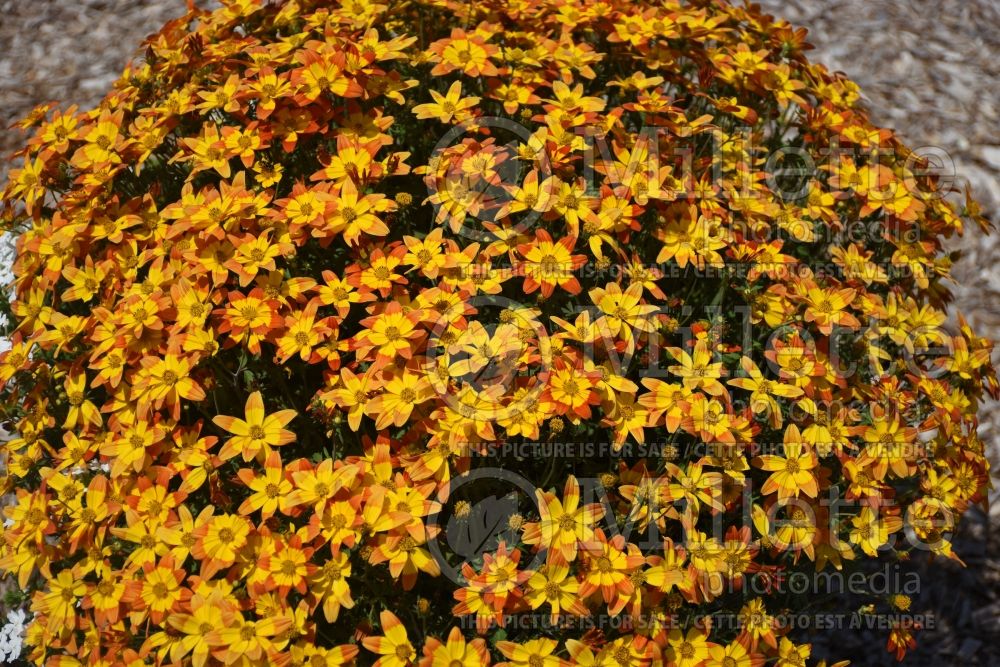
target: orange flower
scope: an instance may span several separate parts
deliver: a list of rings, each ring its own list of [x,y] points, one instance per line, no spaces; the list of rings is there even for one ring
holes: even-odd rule
[[[231,334],[227,344],[246,343],[247,349],[256,354],[260,354],[260,345],[264,338],[280,321],[277,314],[268,302],[261,298],[264,292],[256,288],[245,296],[237,292],[231,293],[229,305],[223,310],[215,312],[225,317],[218,332]]]
[[[618,535],[609,542],[599,530],[596,540],[586,547],[586,570],[580,588],[580,598],[586,598],[599,590],[611,616],[617,615],[628,602],[628,597],[635,591],[635,585],[630,577],[631,573],[645,563],[645,559],[634,544],[625,542],[624,536]]]
[[[909,149],[860,110],[857,86],[805,59],[805,31],[727,2],[274,2],[230,0],[166,24],[93,111],[40,105],[17,125],[28,130],[0,202],[2,228],[20,230],[11,267],[8,350],[0,353],[0,406],[10,438],[0,438],[7,491],[0,574],[13,577],[34,614],[26,634],[29,661],[55,664],[348,665],[354,662],[442,667],[481,665],[499,656],[518,667],[802,664],[810,649],[790,642],[767,609],[802,611],[800,596],[785,596],[778,577],[808,557],[818,572],[878,556],[906,529],[938,555],[959,560],[950,538],[963,512],[990,499],[988,448],[976,433],[984,406],[1000,394],[990,343],[964,322],[946,332],[951,237],[971,223],[988,228],[978,204],[931,196],[939,184],[908,164]],[[834,142],[849,152],[815,170],[794,202],[776,188],[768,157],[791,135],[806,157],[822,158]],[[591,613],[629,618],[608,635],[554,622]],[[740,628],[676,627],[679,620],[739,610]],[[850,238],[844,222],[885,218],[878,238]],[[889,627],[888,648],[900,655],[912,646],[914,627]],[[551,628],[508,622],[529,609],[550,616]],[[465,616],[495,642],[466,638],[457,616]],[[753,575],[760,597],[732,605]],[[841,500],[859,505],[848,517],[830,515]],[[758,492],[747,526],[740,498]],[[533,491],[518,502],[510,481]]]
[[[146,357],[139,361],[143,368],[142,376],[134,385],[137,397],[142,405],[151,406],[156,409],[163,407],[170,408],[172,419],[180,419],[181,399],[196,401],[204,400],[206,395],[201,386],[190,377],[192,362],[187,358],[168,353],[164,358]]]
[[[435,54],[438,64],[431,70],[431,74],[437,76],[460,69],[465,76],[476,77],[481,75],[490,76],[498,75],[498,71],[489,58],[499,52],[498,48],[487,43],[485,39],[479,34],[468,35],[464,30],[456,28],[451,31],[450,37],[436,41],[430,45],[429,50]]]
[[[250,661],[258,663],[271,660],[285,644],[287,640],[281,640],[280,636],[291,626],[292,619],[288,617],[275,617],[255,621],[245,620],[237,614],[232,614],[230,622],[223,628],[210,631],[205,637],[208,644],[213,647],[212,655],[227,664],[242,660]]]
[[[672,348],[668,350],[680,364],[667,368],[671,373],[681,378],[685,388],[691,390],[700,389],[712,396],[719,396],[725,393],[725,389],[719,380],[725,373],[720,362],[713,362],[713,357],[704,340],[698,340],[694,345],[693,355],[679,348]]]
[[[576,242],[575,237],[564,237],[555,243],[547,231],[537,229],[534,242],[518,246],[518,252],[524,257],[525,265],[524,291],[528,294],[540,289],[544,297],[551,296],[555,288],[559,287],[570,294],[578,294],[581,290],[580,282],[572,273],[586,263],[585,255],[571,255]]]
[[[263,518],[268,518],[278,511],[284,512],[291,507],[289,499],[292,489],[292,483],[285,477],[277,451],[271,451],[265,461],[265,475],[256,477],[251,470],[242,467],[237,474],[240,479],[253,493],[240,505],[239,514],[246,515],[259,510]]]
[[[48,582],[48,591],[35,593],[32,604],[32,610],[37,612],[46,614],[48,621],[56,628],[64,628],[71,631],[76,625],[76,611],[75,607],[78,599],[84,596],[87,590],[85,584],[69,569],[61,571],[58,576]]]
[[[382,388],[384,392],[368,401],[366,412],[376,418],[375,425],[377,429],[382,429],[389,425],[402,426],[410,417],[415,407],[435,397],[431,382],[423,375],[404,370],[396,373],[387,372]]]
[[[402,580],[404,590],[412,589],[419,571],[435,576],[440,573],[440,565],[426,548],[427,537],[423,523],[418,524],[409,524],[402,528],[393,531],[381,538],[372,556],[372,563],[388,562],[391,576]]]
[[[830,334],[834,325],[835,326],[857,329],[860,325],[857,319],[845,310],[855,298],[856,291],[849,288],[837,290],[824,290],[817,287],[810,287],[806,293],[807,307],[805,314],[805,320],[814,322],[822,333]]]
[[[135,604],[140,609],[148,613],[151,620],[155,623],[161,623],[171,612],[178,611],[182,602],[190,596],[190,591],[180,585],[187,575],[183,569],[175,569],[173,560],[168,554],[154,566],[150,563],[143,564],[143,580],[129,582],[123,602]]]
[[[359,350],[377,349],[379,362],[383,365],[394,359],[398,355],[407,359],[411,357],[413,346],[424,334],[415,327],[419,314],[413,311],[405,314],[397,301],[385,307],[380,313],[364,319],[360,323],[367,328],[358,335]]]
[[[238,551],[246,544],[251,528],[247,521],[241,517],[230,515],[217,515],[198,527],[193,534],[195,539],[191,552],[195,558],[202,561],[202,576],[209,577],[220,567],[228,566],[235,561]]]
[[[581,548],[591,543],[595,537],[595,524],[604,516],[604,509],[599,503],[580,504],[580,487],[575,477],[570,474],[565,483],[561,500],[554,494],[548,494],[540,490],[536,490],[540,514],[540,522],[526,524],[522,538],[526,544],[536,544],[547,550],[554,562],[571,562],[575,560]]]
[[[346,180],[341,186],[339,192],[333,200],[334,212],[326,221],[325,234],[337,234],[342,233],[345,240],[349,245],[357,244],[362,234],[370,236],[387,236],[390,228],[375,214],[395,210],[396,204],[382,195],[359,195],[358,189],[351,180]]]

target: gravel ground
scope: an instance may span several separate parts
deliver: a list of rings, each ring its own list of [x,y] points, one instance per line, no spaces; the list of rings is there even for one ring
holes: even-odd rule
[[[966,178],[994,221],[1000,208],[1000,44],[1000,2],[996,0],[762,0],[765,9],[809,29],[813,59],[845,72],[860,85],[876,122],[894,129],[912,147],[941,146],[953,160],[960,181]],[[87,108],[96,104],[145,36],[184,11],[183,0],[0,0],[0,122],[4,127],[40,103],[57,99]],[[969,565],[967,569],[938,564],[930,571],[918,566],[923,586],[914,610],[934,613],[935,627],[922,632],[918,649],[903,664],[943,667],[954,665],[993,667],[1000,664],[1000,500],[997,494],[990,513],[971,511],[955,547]],[[1000,235],[986,237],[973,228],[954,245],[964,253],[955,270],[956,309],[964,313],[979,333],[1000,338]],[[815,654],[849,657],[860,666],[893,664],[893,659],[872,644],[872,634],[847,631],[830,640],[818,637]],[[984,407],[981,433],[994,461],[994,477],[1000,480],[1000,417],[994,404]],[[8,154],[21,141],[17,133],[0,133],[0,154]],[[7,167],[0,163],[0,183]]]

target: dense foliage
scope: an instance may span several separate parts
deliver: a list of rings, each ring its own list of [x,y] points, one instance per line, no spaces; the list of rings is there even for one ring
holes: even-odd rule
[[[32,131],[3,194],[3,218],[18,237],[9,349],[0,356],[3,415],[17,435],[5,445],[7,490],[14,493],[0,544],[0,567],[16,585],[7,600],[31,610],[27,657],[39,665],[111,664],[478,665],[804,665],[811,651],[779,618],[816,601],[779,585],[790,572],[845,571],[864,561],[904,559],[921,551],[955,559],[948,537],[968,505],[985,501],[989,478],[975,415],[985,393],[998,390],[987,340],[945,326],[950,262],[941,243],[971,220],[987,226],[972,201],[954,206],[926,162],[868,120],[853,83],[807,61],[805,33],[748,8],[717,1],[524,0],[368,2],[228,0],[212,13],[194,9],[153,36],[96,110],[41,108],[21,124]],[[903,656],[915,627],[896,621],[887,631],[889,649]],[[894,590],[871,599],[875,610],[906,612],[910,598]],[[528,489],[508,508],[510,478]],[[478,552],[466,543],[497,522]]]

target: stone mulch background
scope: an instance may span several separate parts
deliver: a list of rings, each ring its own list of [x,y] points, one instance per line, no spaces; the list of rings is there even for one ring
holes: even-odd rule
[[[994,220],[1000,207],[1000,4],[995,0],[763,0],[765,9],[809,29],[813,59],[843,72],[859,83],[876,122],[894,129],[911,147],[938,146],[953,158],[960,177],[968,180]],[[0,124],[4,127],[43,101],[59,100],[86,108],[96,104],[143,39],[167,20],[183,13],[183,0],[0,0]],[[995,494],[991,512],[971,511],[955,544],[969,567],[965,569],[946,564],[927,570],[920,566],[922,589],[914,610],[934,613],[935,627],[922,633],[919,647],[903,664],[932,667],[967,666],[996,667],[1000,662],[1000,498]],[[1000,339],[1000,235],[986,237],[974,229],[954,244],[964,255],[954,270],[956,305],[979,333]],[[815,655],[850,657],[856,666],[894,664],[871,633],[847,630],[832,638],[816,637]],[[994,404],[984,408],[981,435],[990,448],[995,480],[1000,477],[1000,418]],[[0,132],[0,154],[7,155],[21,140],[15,132]],[[9,259],[4,258],[0,269],[7,270]],[[7,167],[0,164],[0,183]]]

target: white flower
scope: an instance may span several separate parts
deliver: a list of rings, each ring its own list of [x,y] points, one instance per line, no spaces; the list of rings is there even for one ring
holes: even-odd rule
[[[26,617],[24,610],[18,609],[7,613],[7,622],[0,630],[0,662],[12,662],[20,657],[22,651]]]

